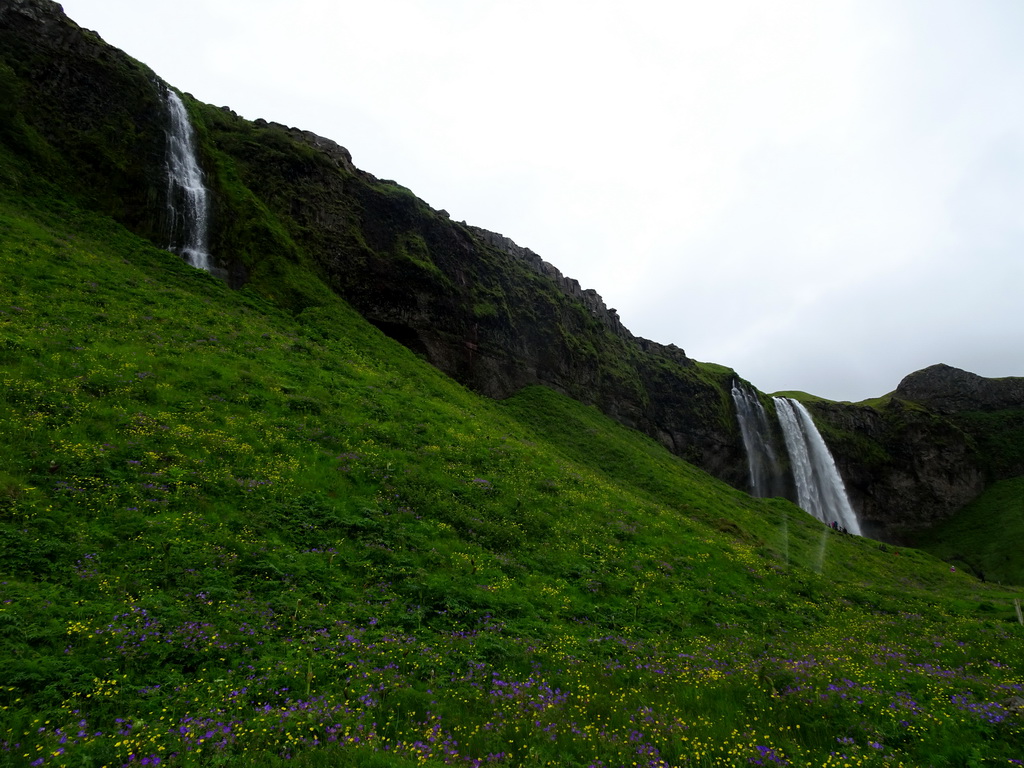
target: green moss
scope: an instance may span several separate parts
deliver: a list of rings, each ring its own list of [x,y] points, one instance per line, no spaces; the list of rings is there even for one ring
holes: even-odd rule
[[[982,494],[951,518],[941,523],[933,529],[920,534],[915,544],[938,557],[966,568],[981,579],[1009,584],[1024,585],[1024,562],[1019,554],[1024,550],[1024,478],[1014,478],[995,483]]]
[[[717,382],[722,382],[728,380],[734,380],[737,376],[734,370],[726,366],[714,363],[700,362],[696,362],[697,367],[708,374]]]
[[[432,260],[430,251],[425,240],[421,234],[414,232],[402,233],[397,239],[394,254],[399,258],[409,261],[419,268],[424,270],[441,279],[442,273]]]
[[[977,441],[980,454],[984,457],[985,467],[991,478],[1004,478],[1024,471],[1024,409],[1011,409],[991,412],[968,412],[956,414],[949,417]]]

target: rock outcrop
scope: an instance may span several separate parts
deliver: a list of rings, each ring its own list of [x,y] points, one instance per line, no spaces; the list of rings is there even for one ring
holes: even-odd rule
[[[565,276],[552,264],[544,260],[532,250],[522,247],[503,235],[470,225],[469,229],[483,242],[521,260],[537,273],[553,281],[563,294],[582,303],[593,316],[597,318],[612,332],[622,338],[631,340],[635,337],[622,324],[615,309],[609,309],[595,289],[583,289],[577,280]],[[680,349],[680,364],[690,364]]]
[[[745,455],[729,390],[737,374],[725,367],[694,362],[680,348],[634,337],[595,290],[584,288],[539,255],[502,235],[451,220],[446,212],[433,210],[407,189],[357,168],[345,147],[310,132],[263,120],[247,122],[226,107],[215,108],[187,98],[213,203],[210,250],[235,287],[245,286],[298,316],[321,305],[328,290],[338,294],[378,328],[465,385],[492,397],[503,398],[528,385],[545,385],[594,406],[738,488],[747,486]],[[23,165],[4,173],[17,184],[50,184],[81,205],[109,216],[164,247],[165,143],[163,85],[149,69],[68,20],[58,4],[47,0],[0,0],[0,93],[7,103],[0,119],[0,140]],[[994,480],[1024,471],[1024,440],[1024,378],[990,380],[942,365],[909,375],[891,396],[872,406],[811,401],[807,403],[833,451],[867,534],[896,542],[952,513]]]
[[[911,374],[902,380],[894,393],[896,397],[919,403],[938,413],[951,414],[968,411],[992,411],[1024,407],[1024,377],[987,378],[943,364],[937,364]]]
[[[984,463],[969,435],[955,424],[928,411],[895,398],[880,406],[863,406],[819,401],[809,405],[833,453],[865,535],[899,544],[909,543],[914,533],[945,519],[979,494],[986,485]]]
[[[34,154],[41,174],[99,212],[107,214],[164,247],[167,227],[165,197],[166,113],[161,82],[151,70],[68,19],[58,3],[47,0],[1,0],[0,5],[0,60],[17,82],[2,110],[22,115],[21,125],[12,126],[12,140]],[[57,152],[49,152],[39,143],[40,138]]]
[[[867,535],[898,543],[911,543],[917,533],[949,517],[995,481],[1024,474],[1024,378],[991,379],[941,364],[907,375],[892,394],[868,406],[818,401],[809,404],[830,445]]]

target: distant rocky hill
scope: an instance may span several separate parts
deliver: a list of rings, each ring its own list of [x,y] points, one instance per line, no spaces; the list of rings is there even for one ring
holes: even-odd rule
[[[272,122],[243,120],[231,111],[187,99],[212,200],[210,243],[211,256],[233,287],[248,290],[309,321],[310,333],[321,332],[330,321],[317,314],[326,290],[340,295],[380,329],[468,387],[500,399],[532,384],[542,384],[593,406],[738,488],[747,488],[746,458],[729,389],[738,375],[728,367],[694,362],[682,349],[634,337],[594,290],[585,289],[538,255],[505,236],[450,219],[446,212],[433,210],[406,188],[357,168],[349,152],[333,140]],[[166,85],[146,67],[75,24],[51,0],[0,0],[0,95],[6,107],[0,122],[0,141],[11,161],[5,185],[26,195],[59,194],[109,216],[162,247],[167,245],[165,162]],[[1020,379],[991,381],[940,366],[908,376],[891,396],[867,406],[815,400],[807,402],[834,453],[868,534],[893,540],[954,512],[994,479],[1024,472],[1008,442],[1024,404]]]
[[[994,411],[1017,408],[1024,404],[1024,377],[1011,377],[996,379],[987,378],[942,364],[938,364],[909,375],[902,380],[894,393],[897,397],[919,403],[939,413],[950,414],[971,411]]]

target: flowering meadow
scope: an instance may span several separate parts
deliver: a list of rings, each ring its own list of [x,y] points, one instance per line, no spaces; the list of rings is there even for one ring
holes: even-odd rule
[[[1024,589],[981,583],[928,555],[830,531],[786,501],[750,499],[580,404],[538,387],[496,404],[459,387],[331,298],[292,317],[248,290],[236,291],[101,220],[73,211],[23,211],[5,202],[0,222],[0,766],[420,766],[907,766],[1024,765],[1024,633],[1012,606]]]

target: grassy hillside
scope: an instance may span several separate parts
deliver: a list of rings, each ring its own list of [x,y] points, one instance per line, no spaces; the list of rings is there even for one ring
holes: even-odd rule
[[[544,385],[586,403],[670,447],[674,453],[739,488],[747,487],[745,454],[730,390],[738,374],[725,366],[694,362],[679,348],[633,337],[595,292],[587,291],[531,252],[494,233],[451,220],[446,212],[432,210],[410,190],[354,167],[348,151],[326,138],[263,120],[247,121],[225,108],[200,103],[185,94],[210,201],[210,251],[217,270],[232,287],[246,286],[250,311],[273,312],[260,298],[298,319],[302,339],[321,344],[319,333],[337,333],[338,295],[381,330],[474,391],[502,399],[532,385]],[[105,44],[97,34],[80,28],[51,0],[0,4],[0,190],[23,206],[31,198],[49,216],[56,198],[109,217],[158,246],[168,243],[172,218],[166,205],[167,86],[146,65]],[[812,408],[856,501],[863,531],[894,542],[953,513],[991,481],[1024,474],[1024,410],[957,414],[955,421],[892,397],[884,408],[835,403],[793,392]],[[587,439],[573,461],[590,462]],[[322,403],[314,403],[314,418],[330,413]],[[656,495],[665,489],[657,484],[641,490]],[[783,455],[781,435],[776,434],[776,451]]]
[[[997,482],[952,518],[919,536],[917,545],[948,561],[967,569],[979,577],[990,581],[1024,585],[1024,477]]]
[[[0,217],[0,765],[257,765],[366,766],[962,765],[1003,764],[1024,758],[1024,725],[1013,700],[1024,684],[1023,632],[1011,609],[1012,591],[980,583],[924,554],[831,533],[786,501],[750,499],[580,404],[538,387],[498,404],[469,393],[367,324],[338,299],[292,317],[245,290],[237,292],[104,220],[49,201],[34,211],[6,199]]]

